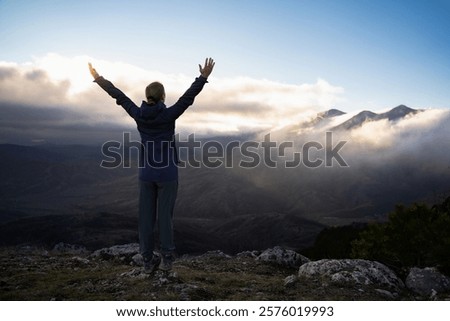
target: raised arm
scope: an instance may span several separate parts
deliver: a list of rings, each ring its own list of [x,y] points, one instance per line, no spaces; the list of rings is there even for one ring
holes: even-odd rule
[[[180,97],[176,103],[165,112],[165,116],[170,120],[174,120],[178,118],[188,107],[192,105],[194,101],[196,96],[200,93],[203,88],[205,83],[207,83],[207,79],[212,72],[215,64],[214,60],[211,58],[207,58],[203,67],[199,64],[199,68],[200,74],[191,85],[189,89]]]
[[[116,103],[124,108],[129,115],[133,118],[136,119],[140,113],[139,107],[119,89],[114,86],[111,82],[105,79],[101,76],[98,73],[91,63],[89,63],[89,69],[92,76],[95,82],[113,98],[116,99]]]
[[[89,61],[88,66],[89,66],[89,70],[91,74],[94,79],[95,80],[100,77],[95,68],[94,69],[92,65]]]
[[[206,58],[205,61],[204,67],[202,67],[199,63],[199,70],[202,77],[207,78],[208,78],[211,73],[212,73],[215,63],[213,59],[211,58]]]

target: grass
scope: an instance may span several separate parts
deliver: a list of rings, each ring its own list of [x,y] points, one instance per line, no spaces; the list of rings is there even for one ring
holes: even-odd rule
[[[218,258],[204,258],[198,257],[177,259],[174,264],[174,273],[166,274],[160,271],[152,275],[143,274],[141,268],[119,261],[108,261],[90,258],[87,254],[78,256],[48,252],[41,249],[22,250],[14,248],[0,249],[0,300],[122,300],[240,300],[275,301],[294,300],[311,300],[315,301],[332,300],[383,300],[387,298],[370,287],[344,287],[325,283],[318,279],[300,279],[288,288],[284,284],[284,280],[287,276],[298,273],[296,269],[280,267],[257,261],[253,258]],[[402,299],[409,299],[403,295]]]

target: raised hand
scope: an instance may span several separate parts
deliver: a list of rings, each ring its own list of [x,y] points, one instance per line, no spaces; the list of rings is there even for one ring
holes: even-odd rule
[[[205,78],[209,78],[207,77],[211,74],[215,64],[214,60],[211,58],[206,58],[205,61],[204,67],[202,67],[199,63],[199,68],[201,76],[202,76]]]
[[[100,77],[95,68],[94,69],[92,65],[89,61],[88,66],[89,64],[89,70],[91,74],[94,79],[94,80]]]

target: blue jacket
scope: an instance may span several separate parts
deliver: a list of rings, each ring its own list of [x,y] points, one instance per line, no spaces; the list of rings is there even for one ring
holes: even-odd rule
[[[195,98],[201,91],[207,79],[201,76],[193,82],[191,86],[178,100],[173,106],[167,108],[165,104],[161,101],[155,104],[149,104],[143,100],[140,108],[129,99],[122,91],[117,88],[109,81],[100,76],[94,81],[113,98],[116,99],[116,103],[124,108],[129,115],[136,121],[138,130],[141,137],[142,147],[140,152],[139,167],[139,179],[144,181],[155,182],[161,182],[174,180],[178,180],[178,159],[176,151],[174,136],[176,119],[193,103]]]

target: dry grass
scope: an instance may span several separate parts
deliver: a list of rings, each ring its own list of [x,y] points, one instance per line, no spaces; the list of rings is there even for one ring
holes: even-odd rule
[[[88,255],[72,255],[53,253],[40,249],[23,249],[9,248],[0,250],[0,300],[7,300],[274,300],[383,300],[387,298],[370,287],[344,287],[324,283],[320,280],[308,280],[300,279],[288,288],[284,284],[284,279],[288,276],[296,273],[296,269],[283,268],[260,262],[252,258],[218,258],[179,258],[174,265],[174,273],[166,274],[159,271],[152,275],[142,274],[142,269],[124,262],[91,259]],[[404,293],[400,299],[410,299]]]

